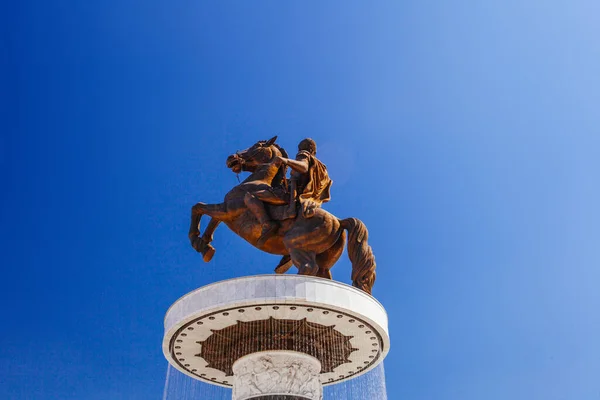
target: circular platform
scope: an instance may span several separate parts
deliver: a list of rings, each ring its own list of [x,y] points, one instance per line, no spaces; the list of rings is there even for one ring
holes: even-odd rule
[[[232,367],[237,360],[257,352],[285,350],[304,353],[320,362],[321,368],[319,378],[323,385],[332,384],[358,376],[370,370],[380,363],[389,351],[388,319],[383,306],[371,296],[360,290],[338,282],[320,278],[296,275],[261,275],[222,281],[200,288],[182,297],[173,304],[166,314],[163,352],[169,363],[182,372],[196,379],[220,386],[232,387],[234,382]]]

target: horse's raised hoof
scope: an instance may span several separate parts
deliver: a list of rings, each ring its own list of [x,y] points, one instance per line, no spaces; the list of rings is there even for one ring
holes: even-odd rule
[[[212,245],[208,244],[207,243],[206,247],[202,253],[203,255],[203,261],[206,262],[210,262],[212,259],[216,251],[216,250]]]

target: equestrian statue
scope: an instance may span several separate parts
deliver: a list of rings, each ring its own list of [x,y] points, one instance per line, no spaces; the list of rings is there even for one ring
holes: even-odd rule
[[[192,247],[202,254],[205,262],[210,261],[216,252],[211,244],[214,232],[220,222],[224,222],[232,231],[260,250],[283,257],[275,269],[275,273],[284,273],[294,264],[299,274],[316,276],[332,279],[330,269],[341,256],[347,236],[349,257],[352,264],[352,281],[354,286],[370,294],[375,280],[375,258],[368,242],[368,231],[363,222],[355,218],[339,219],[323,209],[321,205],[330,200],[331,181],[326,167],[316,156],[316,143],[311,139],[305,139],[300,142],[296,159],[290,159],[286,151],[276,143],[277,137],[258,142],[248,149],[236,152],[227,158],[226,165],[235,173],[250,172],[250,176],[226,194],[223,203],[217,204],[196,203],[192,208],[189,235]],[[204,214],[212,218],[200,237],[200,221]],[[289,181],[286,175],[288,166],[291,170]]]

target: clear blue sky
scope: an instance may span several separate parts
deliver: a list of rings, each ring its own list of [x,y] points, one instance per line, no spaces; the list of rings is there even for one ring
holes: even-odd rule
[[[216,257],[206,265],[187,242],[189,209],[196,201],[219,202],[237,179],[225,166],[226,155],[277,134],[290,152],[306,135],[314,138],[335,182],[327,209],[340,217],[356,216],[366,222],[379,265],[374,294],[389,311],[392,348],[386,363],[389,399],[500,400],[510,399],[577,400],[600,398],[600,30],[598,1],[433,1],[345,2],[240,1],[236,2],[107,0],[103,1],[24,1],[2,6],[0,168],[3,185],[0,198],[1,257],[0,399],[160,399],[167,365],[161,353],[162,321],[165,311],[181,294],[217,280],[270,272],[279,258],[259,253],[222,226],[215,235]],[[345,257],[333,270],[334,277],[348,283],[351,268]]]

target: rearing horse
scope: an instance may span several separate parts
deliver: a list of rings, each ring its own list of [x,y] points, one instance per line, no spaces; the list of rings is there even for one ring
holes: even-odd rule
[[[227,193],[223,203],[217,204],[198,203],[192,207],[189,235],[192,246],[203,255],[204,262],[210,261],[216,250],[209,244],[213,239],[213,233],[220,222],[224,222],[232,231],[262,251],[284,256],[275,271],[282,274],[293,264],[297,267],[299,274],[316,276],[331,279],[330,269],[342,254],[347,230],[348,234],[348,253],[352,266],[352,277],[353,285],[370,294],[375,280],[375,260],[371,247],[367,244],[368,230],[361,221],[355,218],[341,220],[321,208],[317,208],[313,216],[305,218],[300,211],[295,219],[282,219],[283,212],[288,202],[282,197],[280,205],[265,205],[272,218],[280,221],[281,225],[277,233],[261,244],[257,243],[261,235],[261,225],[254,215],[247,207],[244,200],[245,195],[261,190],[273,190],[272,184],[279,184],[285,176],[286,167],[273,161],[278,157],[287,156],[284,150],[275,143],[277,136],[267,141],[259,141],[251,147],[228,157],[226,166],[234,172],[249,171],[251,175]],[[200,221],[203,214],[213,217],[200,238]]]

